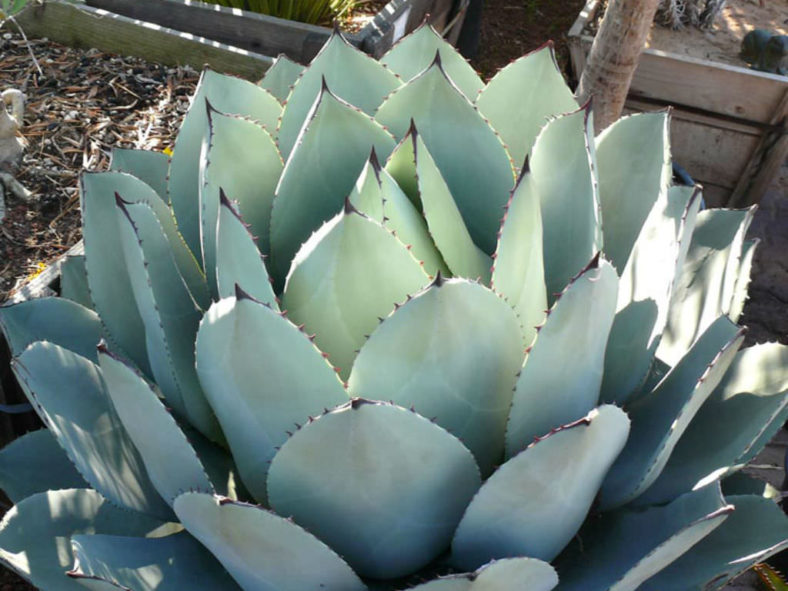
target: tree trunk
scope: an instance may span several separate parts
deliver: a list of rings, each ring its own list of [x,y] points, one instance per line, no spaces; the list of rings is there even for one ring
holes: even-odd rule
[[[609,0],[607,8],[586,63],[577,92],[577,96],[581,104],[592,98],[594,115],[595,129],[597,133],[608,126],[620,117],[633,75],[660,0]]]

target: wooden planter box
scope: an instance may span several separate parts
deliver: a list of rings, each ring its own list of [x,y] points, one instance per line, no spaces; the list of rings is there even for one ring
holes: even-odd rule
[[[223,7],[194,0],[85,0],[87,5],[106,10],[113,13],[202,37],[271,57],[275,57],[281,53],[304,65],[311,60],[331,35],[331,29],[268,16],[242,10]],[[345,36],[355,45],[375,57],[380,57],[400,38],[413,30],[426,19],[440,32],[444,32],[451,42],[455,44],[469,0],[391,0],[360,32]]]
[[[704,198],[712,206],[742,207],[758,202],[776,175],[788,155],[788,78],[702,59],[695,59],[655,49],[644,49],[631,85],[626,107],[631,112],[673,108],[671,130],[673,156],[704,189]],[[586,27],[600,8],[601,0],[589,0],[569,32],[570,53],[573,70],[578,79],[585,65],[593,40]]]

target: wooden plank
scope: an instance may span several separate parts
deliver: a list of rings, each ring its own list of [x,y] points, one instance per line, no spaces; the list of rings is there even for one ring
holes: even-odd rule
[[[646,49],[642,54],[630,88],[631,96],[660,99],[678,106],[686,106],[741,119],[764,123],[768,122],[788,87],[788,79],[780,76],[678,55],[653,49]]]
[[[745,207],[759,202],[778,173],[782,165],[788,157],[788,90],[786,90],[783,99],[776,109],[771,121],[775,128],[764,133],[757,147],[753,152],[749,161],[739,181],[734,190],[730,200],[730,207]]]
[[[206,64],[218,71],[233,73],[252,80],[259,79],[272,62],[271,58],[217,42],[172,30],[156,24],[139,21],[79,3],[62,0],[47,0],[42,4],[31,5],[15,18],[28,35],[35,37],[46,37],[56,42],[75,47],[94,48],[107,52],[132,55],[171,66],[188,65],[200,70]]]
[[[314,57],[331,35],[331,29],[236,9],[190,0],[86,0],[86,4],[134,19],[155,23],[159,25],[272,57],[285,53],[293,60],[306,64]],[[360,43],[352,34],[350,40]]]
[[[67,257],[80,255],[84,254],[84,242],[81,240],[65,253],[57,258],[50,264],[36,277],[16,291],[12,293],[8,299],[8,303],[16,303],[36,298],[58,295],[53,287],[59,281],[61,273],[61,269]]]

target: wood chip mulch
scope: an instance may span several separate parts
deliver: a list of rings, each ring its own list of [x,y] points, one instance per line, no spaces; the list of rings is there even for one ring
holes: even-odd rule
[[[108,167],[111,149],[115,147],[162,150],[171,144],[198,80],[198,73],[189,68],[169,68],[135,58],[105,54],[95,50],[79,50],[58,45],[45,40],[30,40],[30,48],[41,70],[33,60],[24,40],[17,34],[5,32],[0,40],[0,91],[15,87],[26,94],[26,107],[22,135],[27,144],[24,157],[14,176],[32,195],[26,202],[14,196],[6,196],[6,215],[0,226],[0,301],[4,301],[18,285],[44,268],[46,263],[64,252],[81,238],[78,177],[81,170],[103,170]]]

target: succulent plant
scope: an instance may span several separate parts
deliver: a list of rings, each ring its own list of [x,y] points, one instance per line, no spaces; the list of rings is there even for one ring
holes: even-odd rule
[[[735,323],[742,311],[755,244],[743,238],[753,210],[701,210],[700,188],[671,186],[667,113],[626,117],[594,138],[591,105],[578,107],[557,68],[549,45],[510,64],[485,85],[459,55],[426,25],[404,39],[378,62],[352,48],[336,33],[307,69],[280,59],[259,85],[205,71],[169,161],[165,154],[117,150],[109,172],[85,173],[81,185],[85,255],[64,266],[61,295],[4,307],[0,313],[20,383],[48,429],[26,435],[0,452],[0,484],[15,503],[0,526],[0,559],[44,590],[337,590],[418,588],[424,591],[681,590],[713,588],[788,544],[788,523],[761,484],[738,473],[787,418],[788,349],[776,343],[740,349],[744,332]]]

